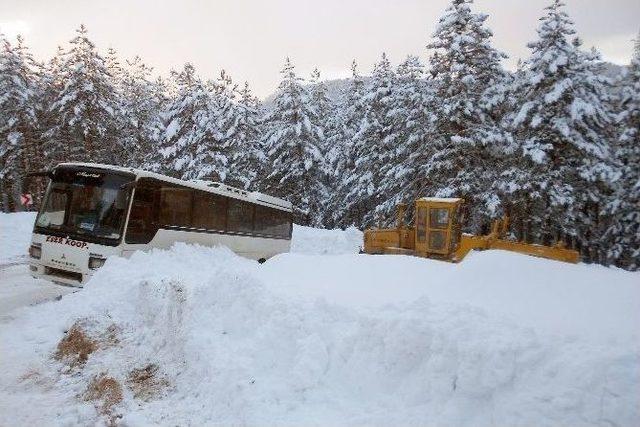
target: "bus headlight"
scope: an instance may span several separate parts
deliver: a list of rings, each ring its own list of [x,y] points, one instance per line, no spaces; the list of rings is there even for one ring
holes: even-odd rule
[[[29,249],[29,253],[30,257],[36,259],[40,259],[41,257],[41,245],[39,244],[31,244]]]
[[[94,256],[90,256],[88,263],[88,267],[91,269],[97,269],[103,266],[106,260],[105,258]]]

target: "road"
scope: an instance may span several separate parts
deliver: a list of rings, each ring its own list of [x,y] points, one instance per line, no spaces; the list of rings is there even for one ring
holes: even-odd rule
[[[14,312],[21,307],[39,304],[43,302],[58,299],[64,295],[78,290],[78,288],[69,287],[55,284],[48,281],[35,279],[31,277],[28,270],[28,266],[25,259],[16,259],[0,263],[0,323],[6,323],[14,318]]]

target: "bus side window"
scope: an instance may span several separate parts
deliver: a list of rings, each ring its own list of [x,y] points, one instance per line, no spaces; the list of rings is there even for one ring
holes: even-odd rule
[[[192,196],[195,191],[189,188],[164,184],[160,190],[160,224],[168,226],[183,227],[192,228],[191,220],[192,206]]]
[[[228,202],[226,197],[201,191],[196,191],[194,195],[193,212],[193,227],[202,229],[222,231],[226,230],[226,226],[227,206]]]
[[[273,209],[260,205],[255,205],[255,216],[254,231],[258,234],[271,235],[275,234],[275,213]]]
[[[253,232],[253,227],[254,205],[234,198],[229,198],[228,215],[227,219],[228,221],[228,230],[238,232]]]
[[[292,220],[292,213],[287,212],[278,210],[278,216],[279,220],[278,221],[277,235],[281,237],[287,238],[291,239],[293,227]]]
[[[290,215],[286,212],[260,205],[256,205],[255,226],[255,233],[280,237],[289,237],[290,229]]]
[[[157,232],[158,228],[157,216],[155,206],[159,193],[159,184],[153,180],[144,178],[139,180],[136,186],[134,197],[128,222],[125,241],[131,244],[145,244],[150,242]]]

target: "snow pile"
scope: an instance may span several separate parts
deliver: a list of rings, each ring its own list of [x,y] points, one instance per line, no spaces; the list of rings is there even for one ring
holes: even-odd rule
[[[409,274],[436,266],[423,282],[424,296],[440,274],[448,279],[450,293],[467,292],[468,283],[491,270],[402,257],[283,255],[262,265],[238,257],[223,248],[202,248],[178,244],[168,251],[134,254],[131,259],[110,258],[83,291],[63,297],[61,301],[24,309],[18,319],[0,330],[0,341],[5,349],[0,365],[0,425],[49,425],[54,415],[58,424],[91,424],[97,421],[121,421],[128,425],[301,425],[637,425],[640,420],[640,350],[634,337],[599,339],[572,334],[545,334],[473,305],[432,301],[404,290],[405,300],[392,301],[395,290],[407,275],[371,290],[381,302],[385,294],[393,304],[358,304],[326,287],[323,297],[309,275],[312,298],[291,291],[287,284],[271,289],[277,271],[283,279],[293,276],[301,289],[307,285],[286,259],[318,261],[319,267],[310,270],[311,275],[333,263],[333,279],[344,286],[351,281],[356,289],[363,289],[373,261],[415,263]],[[536,287],[541,283],[527,278],[526,273],[518,278],[520,288]],[[549,281],[566,265],[551,263],[548,269]],[[572,298],[589,298],[591,283],[583,283],[586,291]],[[505,257],[486,258],[493,269]],[[565,273],[562,279],[578,279],[577,270]],[[552,305],[557,294],[549,294],[545,302]],[[608,283],[612,294],[618,293],[616,283]],[[624,272],[629,282],[639,276]],[[607,320],[592,318],[593,325]]]
[[[363,245],[363,233],[355,227],[350,227],[343,231],[338,229],[334,230],[318,229],[294,224],[291,246],[291,252],[295,253],[312,254],[341,254],[358,253]]]
[[[4,213],[0,212],[0,263],[4,263],[18,261],[27,257],[27,253],[31,239],[31,234],[34,224],[36,212]]]
[[[385,305],[409,303],[425,296],[434,304],[458,304],[471,305],[543,334],[568,334],[600,340],[612,338],[640,341],[640,274],[596,265],[570,264],[498,250],[480,252],[473,251],[458,264],[407,256],[389,255],[365,256],[361,255],[311,256],[300,254],[288,254],[276,257],[263,266],[261,277],[270,289],[284,295],[311,300],[321,298],[331,303],[355,307],[381,307]]]

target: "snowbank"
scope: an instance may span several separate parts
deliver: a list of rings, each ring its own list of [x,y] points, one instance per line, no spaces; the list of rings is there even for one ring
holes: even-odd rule
[[[341,254],[358,253],[363,244],[363,233],[354,227],[347,228],[346,230],[333,230],[317,229],[294,224],[292,236],[291,249],[291,253],[316,254]]]
[[[27,253],[31,239],[31,235],[34,224],[36,212],[4,213],[0,212],[0,264],[18,261],[27,257]]]
[[[471,252],[462,263],[456,264],[408,256],[390,255],[363,256],[359,255],[325,256],[321,257],[296,254],[288,254],[276,257],[264,265],[262,277],[270,289],[284,295],[312,300],[322,298],[332,303],[356,307],[379,307],[389,304],[409,303],[426,296],[434,303],[468,304],[545,334],[569,334],[602,340],[611,338],[640,341],[640,274],[596,265],[575,265],[502,251]]]
[[[283,255],[262,265],[238,257],[223,248],[210,249],[179,244],[168,251],[135,254],[130,260],[111,258],[82,291],[36,307],[25,308],[13,322],[0,329],[3,356],[0,360],[0,425],[28,425],[51,424],[90,424],[110,417],[129,425],[426,425],[636,425],[640,424],[640,350],[637,338],[637,317],[618,317],[617,308],[629,315],[625,300],[638,304],[638,274],[542,261],[503,253],[476,254],[459,266],[405,257]],[[77,319],[98,344],[85,362],[74,364],[54,359],[57,345]],[[575,312],[580,303],[566,305],[566,319],[581,318],[580,325],[550,332],[540,325],[545,311],[572,300],[596,299],[582,308],[587,311],[600,304],[607,306],[591,316]],[[107,376],[100,384],[120,384],[122,400],[107,411],[86,391]],[[140,394],[131,374],[140,371],[154,374],[151,394]],[[618,336],[573,334],[582,328],[599,327],[603,322],[624,332]],[[524,312],[522,324],[493,308],[515,304]],[[517,257],[536,261],[520,274],[516,271],[527,263],[516,261]],[[521,300],[531,301],[527,309]]]

